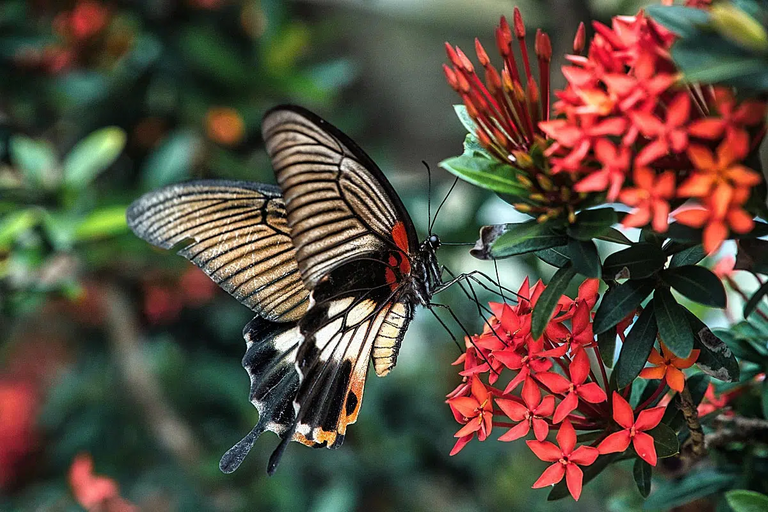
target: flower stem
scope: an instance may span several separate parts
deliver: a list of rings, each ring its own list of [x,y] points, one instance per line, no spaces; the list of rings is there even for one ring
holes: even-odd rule
[[[681,409],[690,433],[689,441],[686,444],[692,454],[696,458],[701,458],[706,455],[707,449],[706,449],[704,432],[698,417],[697,409],[693,402],[687,382],[680,395]]]
[[[652,403],[662,394],[666,387],[666,381],[662,380],[658,387],[650,397],[636,408],[634,412],[636,415],[643,410]]]

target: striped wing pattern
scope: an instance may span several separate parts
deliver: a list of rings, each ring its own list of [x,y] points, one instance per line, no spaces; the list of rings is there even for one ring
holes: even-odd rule
[[[278,187],[242,182],[209,180],[189,182],[170,186],[147,194],[132,204],[127,213],[128,224],[137,236],[159,247],[169,249],[180,244],[184,247],[178,252],[199,267],[227,292],[265,319],[280,322],[296,321],[305,314],[308,303],[308,291],[302,283],[286,217],[285,208]]]
[[[404,215],[383,190],[380,170],[367,168],[376,165],[350,148],[353,143],[339,132],[311,114],[293,109],[276,109],[266,115],[262,127],[263,136],[270,156],[277,180],[282,190],[299,267],[307,288],[313,289],[322,277],[347,262],[365,255],[394,248],[392,231]],[[412,228],[412,222],[408,218],[406,225]]]

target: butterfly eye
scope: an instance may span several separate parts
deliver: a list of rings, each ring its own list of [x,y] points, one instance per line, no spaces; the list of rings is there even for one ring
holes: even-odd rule
[[[431,235],[429,239],[429,241],[431,245],[436,246],[440,244],[440,241],[438,236],[436,235]]]

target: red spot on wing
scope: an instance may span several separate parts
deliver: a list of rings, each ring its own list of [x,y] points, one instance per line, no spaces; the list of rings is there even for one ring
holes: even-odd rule
[[[391,233],[397,247],[406,254],[410,253],[409,252],[407,231],[404,224],[402,221],[398,221],[393,228]]]
[[[389,284],[391,290],[393,291],[397,288],[399,284],[398,279],[395,273],[390,267],[385,270],[385,277],[387,284]]]

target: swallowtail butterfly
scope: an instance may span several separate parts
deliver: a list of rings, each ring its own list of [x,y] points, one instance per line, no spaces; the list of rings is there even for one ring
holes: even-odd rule
[[[215,180],[180,183],[146,194],[131,205],[127,213],[128,224],[137,236],[161,248],[181,247],[180,254],[205,271],[222,288],[257,314],[243,329],[248,348],[242,362],[250,377],[250,399],[260,414],[254,429],[223,456],[220,465],[223,472],[235,471],[261,433],[268,429],[283,439],[269,461],[268,472],[273,473],[289,440],[310,446],[336,448],[342,444],[347,428],[359,415],[370,360],[377,376],[384,376],[395,366],[400,344],[417,305],[429,306],[432,295],[447,284],[442,282],[435,254],[441,242],[434,234],[420,244],[408,212],[381,170],[349,137],[313,113],[296,106],[279,106],[266,113],[261,130],[279,187],[257,183]]]

